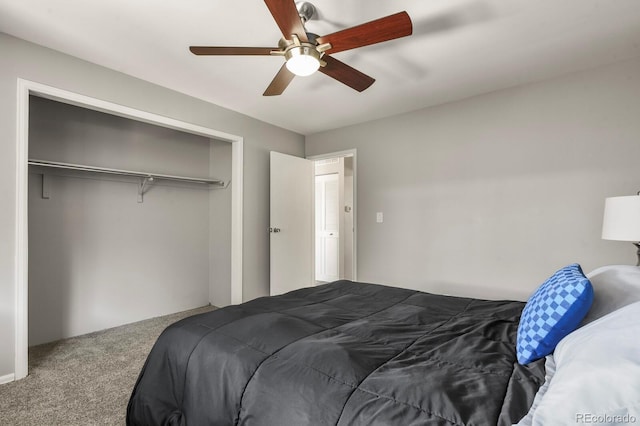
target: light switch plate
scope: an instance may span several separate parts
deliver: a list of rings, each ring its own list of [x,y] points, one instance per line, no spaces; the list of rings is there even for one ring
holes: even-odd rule
[[[376,222],[379,223],[383,223],[383,212],[377,212],[376,215]]]

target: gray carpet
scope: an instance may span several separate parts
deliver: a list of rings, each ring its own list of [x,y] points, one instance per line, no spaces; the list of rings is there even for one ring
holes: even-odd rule
[[[29,348],[29,375],[25,379],[0,386],[0,425],[124,425],[126,408],[130,394],[147,355],[159,334],[170,324],[185,317],[215,309],[212,305],[196,309],[157,318]]]

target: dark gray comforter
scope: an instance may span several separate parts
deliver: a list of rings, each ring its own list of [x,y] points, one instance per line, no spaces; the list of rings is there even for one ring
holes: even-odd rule
[[[543,359],[525,367],[516,363],[515,339],[523,302],[491,301],[443,296],[372,284],[339,281],[331,284],[298,290],[281,296],[263,298],[184,319],[168,327],[161,335],[150,353],[131,396],[127,412],[127,425],[481,425],[512,424],[525,415],[544,376]]]

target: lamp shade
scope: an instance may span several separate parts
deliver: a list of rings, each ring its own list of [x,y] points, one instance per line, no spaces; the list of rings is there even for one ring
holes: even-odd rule
[[[623,196],[606,198],[603,222],[602,234],[602,238],[607,240],[628,241],[640,242],[640,196]]]

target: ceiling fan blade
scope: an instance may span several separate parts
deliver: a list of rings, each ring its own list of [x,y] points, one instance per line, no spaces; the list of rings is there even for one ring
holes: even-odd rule
[[[326,66],[320,68],[319,71],[360,92],[364,91],[374,83],[375,79],[328,55],[324,55],[322,60],[326,62]]]
[[[274,96],[282,94],[287,87],[296,75],[288,70],[285,63],[281,68],[272,81],[263,94],[263,96]]]
[[[412,22],[406,11],[395,14],[324,36],[317,39],[318,44],[330,43],[332,48],[326,51],[331,54],[351,49],[391,40],[410,35],[412,34]]]
[[[194,55],[270,55],[272,51],[278,51],[278,48],[262,47],[225,47],[203,46],[190,46],[189,49]]]
[[[293,0],[264,0],[273,17],[281,31],[285,39],[290,40],[292,34],[296,34],[301,42],[308,42],[307,35],[295,4]]]

